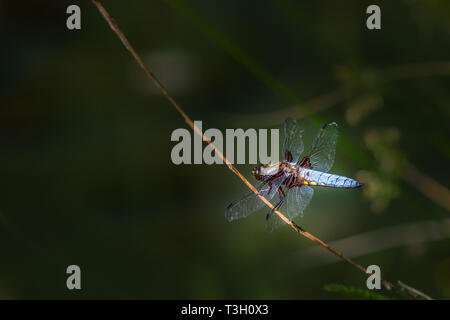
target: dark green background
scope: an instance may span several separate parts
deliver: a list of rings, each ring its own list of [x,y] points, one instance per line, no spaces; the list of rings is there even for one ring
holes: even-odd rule
[[[248,190],[225,165],[173,165],[170,159],[172,130],[188,126],[145,76],[90,1],[0,1],[0,298],[236,298],[265,299],[346,298],[324,290],[325,285],[336,283],[365,289],[366,277],[346,263],[323,263],[331,254],[322,248],[302,259],[314,244],[285,227],[272,234],[265,229],[263,211],[236,223],[228,223],[223,214],[227,204]],[[368,31],[365,26],[367,1],[189,1],[104,1],[106,7],[142,57],[192,119],[203,121],[203,128],[280,128],[284,116],[304,117],[306,109],[324,108],[305,120],[306,146],[317,130],[316,122],[337,121],[341,133],[333,173],[364,179],[366,187],[356,190],[318,190],[299,224],[313,234],[328,242],[381,229],[378,237],[337,248],[349,254],[356,246],[361,251],[355,258],[362,265],[378,264],[384,277],[393,281],[399,279],[437,298],[450,298],[450,250],[448,211],[413,185],[425,182],[421,179],[408,182],[403,158],[432,180],[448,187],[450,75],[449,58],[450,9],[448,1],[376,1],[382,11],[382,30]],[[65,286],[67,265],[78,264],[82,271],[82,291],[68,291]],[[76,2],[82,9],[82,30],[66,30],[66,6]],[[393,247],[376,249],[386,227],[408,226],[413,222],[417,229],[405,233],[393,232]],[[251,166],[237,166],[250,179]],[[430,236],[424,240],[416,238],[418,232]],[[383,291],[386,296],[397,298],[395,294]],[[433,220],[433,227],[421,229]]]

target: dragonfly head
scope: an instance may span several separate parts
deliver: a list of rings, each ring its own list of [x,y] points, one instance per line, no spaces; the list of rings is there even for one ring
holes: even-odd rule
[[[252,174],[256,180],[260,180],[262,179],[261,170],[262,165],[260,165],[252,169]]]

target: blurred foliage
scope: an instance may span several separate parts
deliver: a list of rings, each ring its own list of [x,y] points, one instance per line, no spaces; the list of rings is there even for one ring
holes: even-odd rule
[[[170,160],[172,130],[188,126],[152,86],[90,1],[79,2],[82,12],[82,31],[68,31],[65,26],[66,8],[72,1],[0,2],[0,34],[3,44],[0,62],[0,177],[0,238],[2,257],[0,268],[0,298],[238,298],[273,299],[329,298],[322,286],[339,281],[355,288],[362,287],[366,279],[343,262],[305,270],[297,267],[303,262],[290,263],[292,255],[314,245],[286,228],[271,234],[264,228],[264,214],[258,213],[242,221],[228,223],[222,215],[227,204],[248,190],[225,166],[188,165],[176,166]],[[365,28],[365,9],[372,2],[355,0],[343,3],[330,0],[310,2],[275,0],[256,4],[244,1],[213,2],[172,0],[143,2],[107,1],[103,3],[146,62],[193,120],[203,120],[203,128],[234,128],[238,126],[255,127],[253,119],[262,114],[282,113],[293,105],[305,122],[305,142],[308,146],[320,123],[336,121],[341,129],[333,173],[359,178],[367,184],[360,190],[317,190],[299,225],[327,242],[378,229],[423,220],[435,220],[448,229],[448,212],[411,184],[401,180],[405,159],[444,187],[449,185],[448,167],[449,63],[450,10],[448,0],[381,1],[382,30],[370,31]],[[415,243],[354,256],[361,265],[378,264],[384,278],[402,280],[436,298],[450,298],[448,260],[450,239]],[[82,269],[82,291],[66,290],[66,266],[77,263]],[[305,102],[342,88],[344,93],[316,114]],[[282,122],[268,116],[267,128],[279,128]],[[237,168],[250,178],[251,166],[242,165]]]
[[[397,128],[390,128],[386,129],[372,129],[365,134],[364,139],[367,147],[373,154],[378,164],[378,170],[374,172],[360,171],[357,175],[359,180],[366,184],[364,190],[364,194],[372,203],[372,210],[379,213],[385,209],[391,200],[399,196],[400,190],[398,183],[399,176],[402,172],[402,157],[398,151],[398,145],[400,134]]]
[[[387,300],[391,299],[387,297],[368,290],[355,288],[339,284],[332,284],[324,286],[324,289],[328,292],[337,293],[341,294],[345,296],[349,296],[354,298],[368,300]]]
[[[383,102],[381,97],[377,95],[364,95],[366,96],[359,97],[350,103],[347,109],[346,114],[346,119],[349,124],[354,125],[358,124],[363,119],[369,116],[373,112],[382,107]]]

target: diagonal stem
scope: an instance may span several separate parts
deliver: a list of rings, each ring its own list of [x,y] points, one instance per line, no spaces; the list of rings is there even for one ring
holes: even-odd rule
[[[276,214],[296,232],[323,247],[365,274],[369,274],[364,267],[346,256],[320,239],[306,231],[289,219],[274,207],[265,197],[258,193],[258,191],[238,170],[212,142],[204,136],[202,132],[170,95],[162,84],[148,68],[144,63],[115,22],[100,2],[99,0],[91,0],[98,9],[113,30],[136,61],[161,92],[195,132],[200,135],[205,142],[213,148],[216,153],[222,158],[224,162],[244,183],[248,188],[252,191]],[[399,287],[384,279],[381,279],[382,283],[388,290],[393,289],[399,293],[411,299],[417,299],[418,296],[424,298],[429,298],[428,296],[413,288],[405,285]],[[404,290],[408,287],[411,289]]]

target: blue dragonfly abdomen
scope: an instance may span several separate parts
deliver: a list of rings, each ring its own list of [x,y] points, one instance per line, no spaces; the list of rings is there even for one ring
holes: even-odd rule
[[[327,173],[307,168],[301,167],[299,171],[299,184],[314,186],[319,186],[339,188],[355,188],[363,186],[361,183],[353,179],[343,176],[335,174]]]

